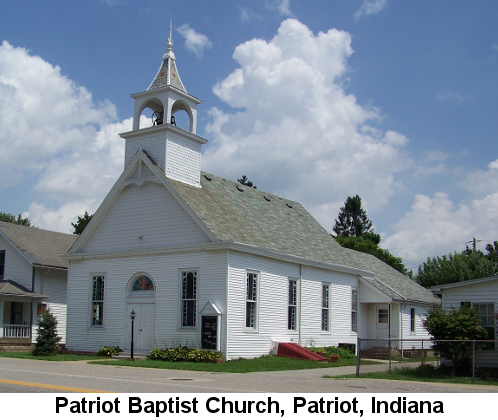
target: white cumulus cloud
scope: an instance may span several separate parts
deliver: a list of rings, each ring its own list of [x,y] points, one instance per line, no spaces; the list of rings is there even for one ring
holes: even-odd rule
[[[228,77],[214,86],[213,91],[222,101],[239,110],[230,114],[214,108],[210,111],[211,121],[207,128],[211,141],[203,156],[203,168],[234,180],[245,173],[259,188],[302,202],[329,231],[340,208],[348,195],[360,194],[369,209],[383,206],[401,185],[395,176],[412,164],[403,151],[408,140],[404,135],[391,131],[383,132],[370,126],[371,122],[381,119],[378,111],[358,105],[354,96],[343,91],[342,81],[347,72],[347,59],[352,54],[351,37],[348,33],[334,29],[314,35],[305,25],[292,18],[282,23],[276,36],[270,41],[254,39],[238,46],[233,55],[239,66]]]
[[[212,43],[206,35],[196,32],[194,29],[190,28],[188,24],[184,24],[176,30],[185,38],[185,48],[189,51],[193,53],[198,57],[202,57],[204,49],[208,49],[212,48]]]
[[[123,169],[124,142],[116,133],[131,130],[131,120],[117,122],[115,106],[109,102],[95,104],[89,91],[62,74],[60,68],[32,55],[25,48],[16,48],[4,41],[0,47],[0,197],[5,188],[15,186],[25,179],[35,181],[31,193],[43,198],[33,202],[28,209],[18,209],[30,218],[34,225],[60,231],[71,231],[70,221],[74,221],[77,215],[82,215],[85,210],[94,211]]]

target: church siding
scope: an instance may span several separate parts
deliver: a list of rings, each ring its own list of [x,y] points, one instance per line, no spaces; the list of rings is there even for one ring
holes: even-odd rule
[[[129,315],[127,311],[127,287],[129,282],[136,273],[147,273],[155,284],[155,319],[154,346],[163,347],[183,344],[200,345],[200,317],[198,316],[197,327],[192,329],[180,329],[180,270],[185,269],[196,269],[198,273],[197,296],[197,315],[209,299],[213,301],[223,313],[222,317],[226,315],[225,299],[226,281],[225,264],[226,252],[198,252],[164,255],[160,254],[136,257],[71,261],[71,281],[68,293],[68,309],[69,313],[67,347],[71,349],[94,351],[105,345],[118,345],[123,348],[129,348],[130,344],[126,340],[126,331]],[[91,296],[92,274],[105,275],[104,324],[103,328],[91,326]],[[226,326],[222,319],[222,334]],[[81,299],[81,296],[88,296],[88,299]]]
[[[103,219],[97,230],[84,247],[84,252],[104,252],[123,250],[183,246],[208,242],[207,236],[163,185],[147,182],[139,186],[133,184],[126,186]]]

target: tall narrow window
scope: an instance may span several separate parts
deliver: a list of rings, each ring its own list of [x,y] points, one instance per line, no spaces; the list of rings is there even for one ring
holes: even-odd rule
[[[486,339],[489,340],[495,340],[495,318],[494,303],[479,303],[472,306],[478,310],[479,316],[481,322],[481,326],[485,328],[488,335]],[[487,350],[495,350],[495,342],[490,342],[486,343],[484,349]]]
[[[358,293],[356,289],[352,289],[351,298],[351,331],[357,333],[358,331],[357,309],[358,307]]]
[[[246,291],[246,328],[250,328],[255,329],[257,326],[257,297],[258,277],[258,273],[251,272],[247,272]]]
[[[297,328],[297,280],[289,280],[288,303],[288,330],[295,331]]]
[[[4,279],[4,275],[5,259],[5,250],[0,250],[0,281]]]
[[[22,320],[23,304],[22,302],[11,302],[11,317],[10,324],[14,325],[18,325],[22,324]]]
[[[328,331],[330,330],[329,321],[329,315],[330,285],[328,284],[322,284],[322,306],[321,327],[322,331]]]
[[[416,333],[416,312],[415,308],[410,308],[410,331],[414,333],[415,331]]]
[[[186,271],[182,273],[182,303],[181,301],[182,309],[182,327],[196,327],[196,294],[197,271]]]
[[[92,305],[92,326],[103,326],[104,306],[104,276],[93,276],[93,282]]]

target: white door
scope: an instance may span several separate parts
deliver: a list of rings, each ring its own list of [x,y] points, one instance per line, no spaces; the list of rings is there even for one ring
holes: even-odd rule
[[[386,305],[380,305],[376,307],[376,339],[389,339],[389,307]]]
[[[129,303],[127,306],[127,327],[125,348],[129,351],[131,348],[131,325],[132,323],[130,315],[132,310],[135,312],[133,342],[134,340],[134,351],[148,351],[154,348],[154,336],[155,314],[155,304],[135,304]]]

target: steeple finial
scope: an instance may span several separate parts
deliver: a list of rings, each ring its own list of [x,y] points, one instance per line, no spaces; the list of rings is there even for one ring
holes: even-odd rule
[[[167,44],[168,50],[171,50],[173,45],[172,32],[172,16],[170,19],[170,28],[169,37],[167,41]]]

